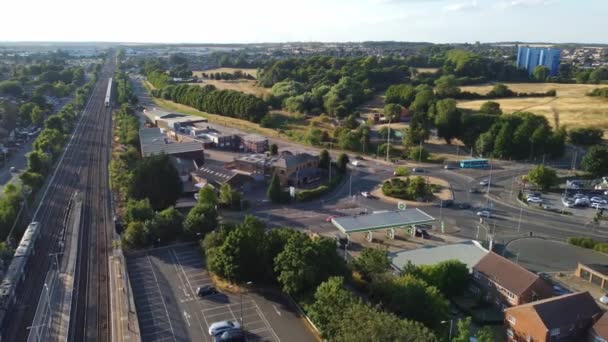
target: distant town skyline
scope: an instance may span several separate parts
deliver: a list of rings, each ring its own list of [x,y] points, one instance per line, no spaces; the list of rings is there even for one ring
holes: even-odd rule
[[[608,17],[608,1],[598,0],[575,1],[563,0],[322,0],[297,1],[263,0],[259,1],[237,0],[212,1],[179,0],[159,5],[140,0],[108,0],[101,3],[73,0],[56,0],[51,2],[36,0],[7,1],[0,7],[5,15],[0,23],[0,41],[55,41],[74,42],[78,41],[188,43],[246,43],[312,41],[326,42],[371,41],[420,41],[440,43],[524,41],[533,42],[607,44],[608,39],[601,27]]]

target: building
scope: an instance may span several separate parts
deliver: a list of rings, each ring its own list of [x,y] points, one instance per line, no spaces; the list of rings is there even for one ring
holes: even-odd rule
[[[437,246],[426,246],[422,248],[407,250],[389,254],[393,268],[401,272],[409,262],[417,266],[422,265],[432,265],[449,260],[457,260],[466,264],[470,271],[488,252],[479,242],[472,240]]]
[[[242,142],[243,148],[245,152],[260,153],[266,152],[269,148],[269,144],[268,139],[262,136],[255,134],[249,134],[242,137]]]
[[[602,316],[602,311],[588,292],[579,292],[546,299],[512,307],[505,310],[505,324],[509,341],[527,341],[531,342],[554,341],[585,341],[593,324]]]
[[[199,189],[205,186],[210,186],[218,191],[223,184],[228,184],[235,190],[248,191],[254,179],[249,175],[222,168],[218,166],[208,165],[204,165],[192,173],[192,178],[196,188]]]
[[[483,257],[473,268],[473,279],[476,287],[481,293],[486,301],[491,302],[502,308],[519,305],[550,297],[552,296],[553,292],[551,285],[537,275],[499,255],[491,251]]]
[[[590,264],[584,264],[578,263],[577,268],[574,274],[581,279],[596,285],[604,290],[608,290],[608,265]]]
[[[155,108],[151,109],[146,109],[143,111],[146,121],[157,127],[170,130],[181,133],[185,133],[185,127],[194,126],[197,124],[204,124],[208,122],[206,118],[161,110]]]
[[[226,150],[231,150],[235,151],[239,149],[240,145],[240,136],[233,134],[227,134],[222,132],[207,125],[197,124],[193,126],[189,126],[184,128],[185,133],[193,137],[203,140],[206,148],[212,148],[210,147]]]
[[[272,175],[276,173],[279,178],[282,185],[293,186],[297,186],[314,182],[320,180],[321,172],[319,168],[318,169],[319,160],[318,156],[314,156],[307,153],[294,154],[282,152],[271,164],[272,169],[271,171]]]
[[[204,161],[204,149],[202,144],[196,141],[182,142],[177,142],[173,141],[166,136],[160,128],[154,127],[156,128],[140,128],[139,133],[142,157],[148,157],[152,155],[165,154],[172,156],[196,161],[196,165],[202,165]]]
[[[561,51],[560,49],[535,47],[519,46],[517,57],[517,67],[527,70],[529,75],[533,74],[535,68],[542,65],[547,67],[550,72],[550,76],[557,76],[559,68]]]
[[[588,342],[608,342],[608,314],[603,314],[600,319],[595,322],[589,332],[588,337]]]

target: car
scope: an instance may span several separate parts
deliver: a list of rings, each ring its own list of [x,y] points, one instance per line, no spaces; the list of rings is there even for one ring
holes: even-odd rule
[[[231,329],[227,330],[220,334],[214,336],[214,342],[224,342],[231,341],[229,342],[245,341],[245,335],[242,329],[238,328],[240,329]]]
[[[236,329],[240,329],[241,327],[238,321],[223,320],[225,321],[219,321],[212,323],[209,327],[208,332],[210,336],[215,336],[219,335],[228,330]]]
[[[455,168],[451,165],[447,164],[443,167],[445,168],[443,169],[450,170]]]
[[[603,304],[608,304],[608,294],[607,294],[603,295],[603,296],[599,298],[599,301]]]
[[[562,295],[571,293],[571,291],[558,285],[554,285],[553,287],[553,291],[554,295]]]
[[[531,192],[533,193],[528,193],[526,196],[526,198],[534,197],[539,198],[541,197],[541,194],[537,192]]]
[[[368,198],[372,195],[370,193],[366,191],[362,191],[361,194],[363,197]]]
[[[362,162],[358,161],[359,160],[355,160],[351,162],[352,165],[356,167],[363,166]]]
[[[470,193],[476,194],[481,192],[476,188],[470,188],[469,190],[469,194]]]
[[[471,208],[471,205],[467,203],[462,203],[458,205],[458,208],[461,209],[467,209]]]
[[[16,167],[12,166],[11,168],[10,166],[10,172],[13,173],[17,171]]]
[[[217,289],[213,286],[209,285],[205,285],[203,286],[199,286],[197,289],[197,296],[202,297],[200,298],[216,294],[218,293]]]
[[[525,200],[529,203],[543,203],[543,200],[541,198],[535,197],[530,197]]]
[[[591,203],[590,207],[597,209],[608,209],[608,204],[606,204],[594,202],[595,203]]]
[[[607,201],[604,199],[600,197],[592,197],[590,200],[591,202],[596,203],[604,204],[608,204],[608,201]]]
[[[489,181],[487,180],[483,180],[479,182],[479,185],[483,186],[487,186],[489,185]]]
[[[425,230],[424,229],[416,228],[415,232],[415,236],[418,237],[422,237],[424,239],[428,239],[430,238],[430,234]]]
[[[481,210],[481,211],[476,212],[477,216],[489,218],[491,217],[491,212],[487,210]]]
[[[608,196],[608,190],[606,190],[606,192],[605,190],[603,194],[607,196]]]
[[[422,173],[425,172],[423,168],[412,168],[412,172]]]
[[[579,206],[589,206],[590,204],[589,200],[588,199],[583,197],[584,198],[579,198],[575,199],[574,204],[574,205]]]

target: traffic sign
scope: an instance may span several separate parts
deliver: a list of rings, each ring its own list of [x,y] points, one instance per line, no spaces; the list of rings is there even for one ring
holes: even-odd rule
[[[403,202],[399,201],[398,204],[398,210],[406,210],[407,206],[405,202]]]

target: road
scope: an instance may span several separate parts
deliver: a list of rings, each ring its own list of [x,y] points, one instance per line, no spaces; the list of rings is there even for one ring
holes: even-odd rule
[[[107,157],[103,158],[103,151],[108,149],[107,144],[99,144],[101,138],[110,139],[97,131],[109,132],[110,112],[103,107],[103,103],[107,82],[114,69],[113,59],[104,66],[87,105],[55,169],[41,190],[38,204],[33,215],[32,220],[41,222],[42,228],[36,252],[37,257],[31,264],[20,291],[14,312],[7,323],[5,333],[6,341],[24,341],[27,337],[39,297],[43,288],[45,277],[53,259],[48,255],[61,251],[59,240],[65,227],[65,219],[69,201],[74,192],[78,190],[85,194],[87,199],[91,197],[93,189],[103,192],[103,178],[107,179]],[[88,207],[89,214],[83,225],[85,231],[97,231],[102,225],[98,216],[102,216],[103,208],[100,203],[92,208],[89,200]],[[97,316],[95,312],[109,308],[108,298],[100,298],[94,303],[84,302],[90,306],[87,311],[73,312],[72,316],[85,318],[90,315]],[[90,325],[85,329],[93,333],[109,336],[109,329],[100,325],[91,329]],[[72,335],[72,340],[82,341],[85,328],[82,325],[80,335]],[[86,252],[95,251],[97,248],[89,248],[89,243],[85,241],[80,247]],[[82,307],[82,301],[77,301],[73,307]],[[87,284],[87,274],[81,275],[86,280],[80,282]],[[93,209],[95,217],[90,214]],[[80,287],[77,291],[82,292]]]

